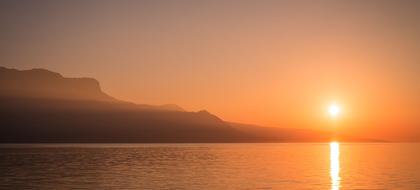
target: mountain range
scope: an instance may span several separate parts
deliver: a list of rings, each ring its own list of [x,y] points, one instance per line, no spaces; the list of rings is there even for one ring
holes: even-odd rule
[[[103,92],[98,81],[92,78],[67,78],[58,73],[43,69],[19,70],[0,67],[0,143],[7,143],[214,143],[237,142],[329,142],[333,135],[329,132],[301,129],[294,129],[259,126],[227,122],[205,110],[194,112],[186,111],[177,105],[171,104],[155,106],[156,105],[137,104],[119,100]],[[367,139],[343,136],[337,136],[342,141],[372,141]]]

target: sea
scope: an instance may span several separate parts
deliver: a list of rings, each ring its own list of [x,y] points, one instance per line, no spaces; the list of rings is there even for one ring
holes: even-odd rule
[[[0,189],[45,189],[49,190],[74,189],[130,189],[171,190],[183,189],[200,190],[246,190],[250,189],[307,190],[376,190],[383,189],[398,190],[420,190],[420,143],[348,143],[332,142],[330,143],[256,143],[248,144],[244,143],[218,144],[0,144]]]

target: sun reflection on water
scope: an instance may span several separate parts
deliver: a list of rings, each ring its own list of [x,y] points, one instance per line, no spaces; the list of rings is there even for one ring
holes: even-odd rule
[[[338,142],[331,142],[330,145],[330,172],[331,186],[331,190],[339,190],[340,188],[340,163],[339,159],[340,155],[340,147]]]

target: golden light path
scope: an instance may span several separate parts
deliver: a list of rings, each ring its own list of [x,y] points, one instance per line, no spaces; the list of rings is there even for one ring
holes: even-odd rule
[[[339,159],[340,155],[340,146],[338,142],[331,142],[330,145],[330,172],[331,186],[331,190],[339,190],[340,188],[340,163]]]

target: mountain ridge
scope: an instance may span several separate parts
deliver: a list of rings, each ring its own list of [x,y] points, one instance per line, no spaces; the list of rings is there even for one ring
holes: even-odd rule
[[[100,85],[99,81],[93,78],[87,77],[83,77],[75,78],[65,77],[59,73],[48,70],[47,69],[37,68],[26,70],[22,70],[12,69],[0,66],[0,96],[13,97],[45,98],[69,100],[86,100],[103,101],[116,102],[135,105],[144,109],[157,110],[184,111],[186,110],[175,104],[152,105],[144,104],[140,104],[119,100],[103,92]]]
[[[318,131],[277,128],[272,128],[227,122],[205,110],[194,112],[189,112],[174,104],[166,104],[158,106],[143,104],[137,104],[116,99],[103,92],[98,81],[92,78],[65,78],[61,74],[44,69],[19,70],[0,67],[0,142],[5,143],[56,143],[60,142],[69,143],[195,143],[250,142],[329,142],[332,134]],[[371,139],[343,137],[339,140],[348,141],[371,141]]]

